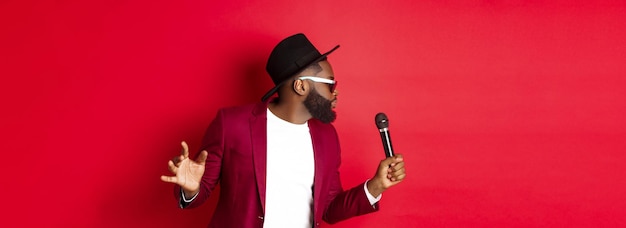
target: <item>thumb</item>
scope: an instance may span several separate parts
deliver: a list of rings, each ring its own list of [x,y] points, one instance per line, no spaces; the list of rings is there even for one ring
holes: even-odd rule
[[[382,167],[388,167],[395,162],[396,162],[395,157],[389,157],[383,160],[381,160],[380,165]]]
[[[380,165],[383,167],[387,167],[395,165],[395,164],[403,161],[403,156],[400,154],[395,154],[394,156],[390,157],[387,158],[381,161]]]
[[[208,154],[209,153],[205,150],[203,150],[199,155],[197,159],[196,158],[196,162],[200,164],[201,165],[205,165],[205,161],[206,161]]]
[[[403,157],[402,154],[396,154],[392,157],[394,158],[394,162],[399,162],[403,161]]]

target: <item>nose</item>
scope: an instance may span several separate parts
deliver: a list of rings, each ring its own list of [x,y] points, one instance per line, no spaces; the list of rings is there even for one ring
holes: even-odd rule
[[[337,89],[336,88],[333,92],[333,96],[336,97],[340,94],[339,93]]]

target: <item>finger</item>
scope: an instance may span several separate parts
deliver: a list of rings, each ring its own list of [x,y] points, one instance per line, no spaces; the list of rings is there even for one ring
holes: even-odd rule
[[[177,183],[177,181],[178,181],[176,176],[163,176],[162,174],[161,179],[162,181],[170,183]]]
[[[400,181],[402,181],[406,176],[406,174],[402,173],[404,174],[398,175],[400,176],[393,177],[392,176],[391,181],[397,181],[395,182]]]
[[[205,165],[205,162],[208,155],[208,152],[205,150],[203,150],[200,154],[196,160],[196,162],[200,164],[201,165]]]
[[[170,171],[174,174],[177,174],[178,168],[172,161],[168,161],[168,167]]]
[[[181,142],[182,149],[181,154],[183,157],[183,159],[188,157],[189,155],[188,146],[186,142],[184,141]]]
[[[177,166],[179,166],[180,162],[183,160],[183,156],[181,155],[179,155],[174,157],[170,160]]]
[[[402,154],[395,154],[393,158],[394,158],[395,162],[399,162],[403,161],[403,158]]]
[[[403,174],[405,174],[405,170],[404,169],[400,169],[400,170],[395,171],[391,173],[392,175],[396,177],[399,176]]]
[[[397,176],[405,175],[406,173],[404,168],[398,170],[391,172],[393,173],[390,173],[392,177],[399,177]]]
[[[176,167],[179,167],[182,162],[182,161],[186,158],[182,156],[184,155],[179,155],[177,160],[179,161],[176,163],[175,162]]]
[[[393,171],[399,170],[404,168],[404,162],[400,162],[398,163],[394,163],[390,169],[395,170]]]

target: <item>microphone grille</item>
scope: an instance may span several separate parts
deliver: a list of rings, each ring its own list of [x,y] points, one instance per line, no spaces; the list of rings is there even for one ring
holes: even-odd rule
[[[389,126],[389,124],[387,116],[383,113],[381,113],[383,112],[379,113],[375,116],[375,120],[376,126],[380,129],[388,128]]]

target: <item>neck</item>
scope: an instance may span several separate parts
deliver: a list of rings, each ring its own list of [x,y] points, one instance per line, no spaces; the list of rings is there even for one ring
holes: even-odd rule
[[[271,102],[268,105],[269,110],[275,115],[280,118],[291,123],[296,124],[302,124],[312,118],[312,117],[304,105],[300,102],[293,101],[281,98],[280,100]]]

